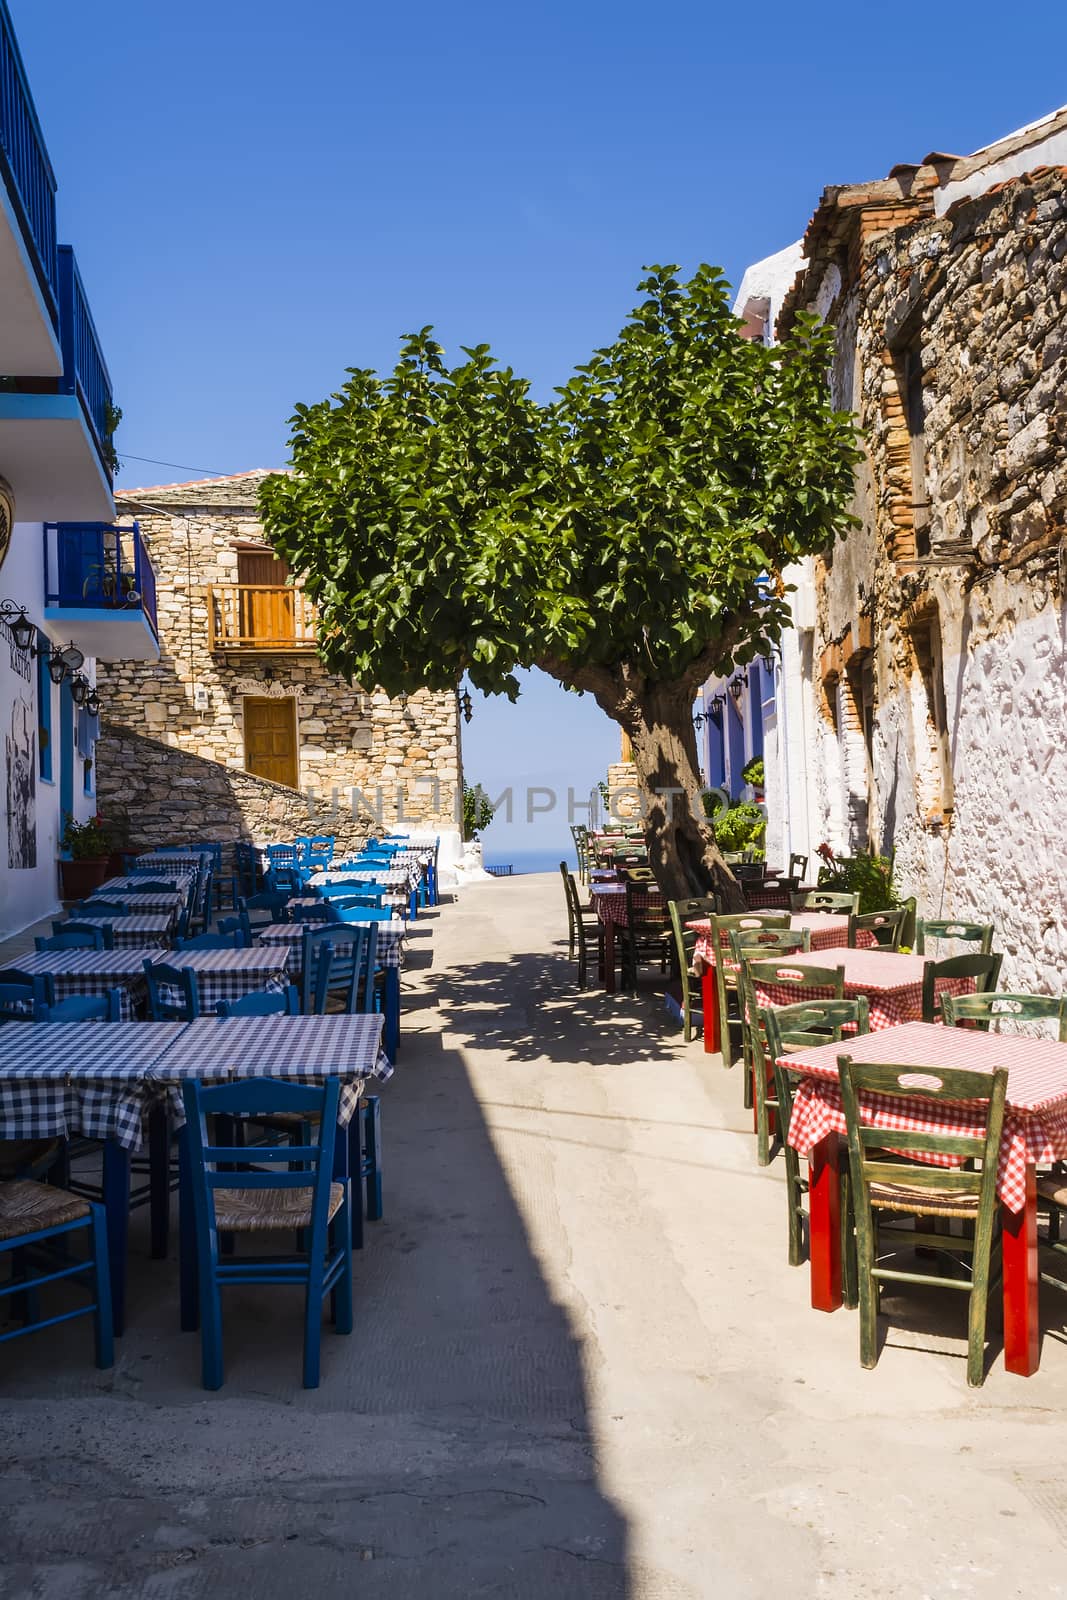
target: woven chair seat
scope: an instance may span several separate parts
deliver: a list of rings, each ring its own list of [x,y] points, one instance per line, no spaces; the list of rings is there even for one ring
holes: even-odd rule
[[[932,1188],[910,1188],[906,1185],[871,1183],[870,1188],[870,1204],[877,1209],[905,1212],[911,1214],[965,1218],[976,1218],[979,1208],[979,1196]]]
[[[1040,1197],[1058,1206],[1067,1208],[1067,1178],[1061,1175],[1038,1176],[1036,1183],[1037,1192]]]
[[[21,1139],[0,1142],[0,1181],[11,1179],[28,1168],[48,1163],[56,1158],[59,1152],[59,1141],[54,1139]]]
[[[229,1232],[263,1232],[311,1227],[312,1188],[302,1187],[275,1189],[215,1190],[215,1212],[217,1229]],[[332,1220],[342,1206],[344,1199],[344,1186],[339,1183],[331,1183],[328,1219]]]
[[[66,1191],[29,1180],[0,1181],[0,1239],[10,1239],[51,1227],[57,1227],[90,1215],[90,1207],[87,1201]]]

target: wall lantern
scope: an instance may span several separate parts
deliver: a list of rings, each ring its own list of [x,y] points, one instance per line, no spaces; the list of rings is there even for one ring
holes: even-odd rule
[[[709,720],[709,714],[702,711],[694,713],[692,718],[694,725],[698,730],[702,728],[705,722]]]
[[[70,693],[74,705],[80,707],[86,702],[90,686],[87,679],[80,674],[75,674],[71,680]]]
[[[748,681],[747,671],[731,679],[728,688],[734,700],[735,704],[739,704],[742,697],[743,691]]]
[[[91,716],[95,717],[99,715],[101,704],[98,692],[94,686],[89,691],[86,697],[85,704],[85,709]]]
[[[53,650],[50,654],[48,662],[48,673],[53,684],[59,686],[67,675],[67,667],[60,652]]]
[[[724,693],[717,693],[712,698],[710,702],[710,712],[712,716],[717,716],[722,710],[726,702]]]
[[[0,602],[0,620],[7,626],[16,648],[22,652],[28,652],[36,635],[36,625],[29,620],[25,607],[8,600]]]
[[[469,724],[472,718],[473,710],[473,704],[469,692],[464,690],[459,701],[465,723]]]

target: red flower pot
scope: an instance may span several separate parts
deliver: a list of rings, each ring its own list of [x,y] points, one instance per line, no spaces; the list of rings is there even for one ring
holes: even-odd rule
[[[61,896],[64,900],[80,900],[86,898],[109,877],[109,862],[107,857],[96,858],[59,860]]]

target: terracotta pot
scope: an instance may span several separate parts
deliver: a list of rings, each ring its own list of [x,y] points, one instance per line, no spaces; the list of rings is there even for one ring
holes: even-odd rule
[[[109,877],[109,859],[105,857],[73,860],[59,860],[59,867],[62,899],[67,900],[80,900],[86,898]]]

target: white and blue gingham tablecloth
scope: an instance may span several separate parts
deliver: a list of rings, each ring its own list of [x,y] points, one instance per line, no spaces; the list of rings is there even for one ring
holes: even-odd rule
[[[298,979],[302,970],[302,935],[309,924],[293,923],[280,923],[266,926],[257,933],[257,941],[262,946],[271,946],[285,950],[289,973]],[[377,923],[376,964],[382,967],[399,967],[403,965],[408,928],[399,918],[390,921]],[[354,924],[335,924],[339,932]],[[318,932],[323,924],[311,924]]]
[[[195,971],[202,1012],[213,1011],[217,1002],[237,1000],[250,993],[283,991],[289,984],[284,951],[254,948],[250,949],[193,949],[156,952],[154,960],[179,968],[191,968]],[[168,993],[169,986],[163,986],[165,998],[178,1000],[178,992]]]
[[[107,950],[72,949],[31,953],[14,959],[9,964],[13,969],[32,974],[46,974],[51,977],[57,1001],[73,995],[101,995],[111,988],[122,990],[122,1020],[129,1021],[146,993],[143,965],[145,959],[170,960],[171,952],[161,948],[127,948]]]
[[[174,932],[175,912],[161,913],[131,914],[123,917],[115,916],[96,916],[87,911],[78,913],[75,919],[79,925],[87,925],[112,928],[113,944],[116,949],[158,949],[170,943]]]

